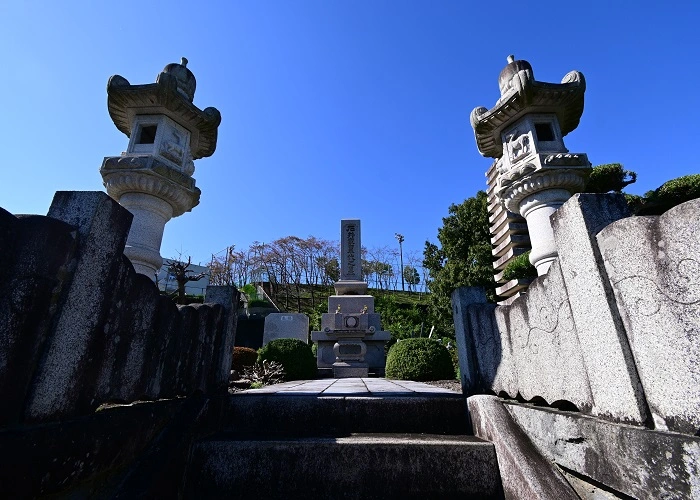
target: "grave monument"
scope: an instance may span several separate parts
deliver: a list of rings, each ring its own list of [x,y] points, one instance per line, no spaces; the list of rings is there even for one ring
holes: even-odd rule
[[[320,332],[312,332],[312,340],[318,345],[317,364],[319,369],[332,368],[334,378],[367,377],[370,370],[374,373],[383,374],[385,365],[384,345],[390,338],[390,333],[381,330],[380,315],[374,312],[374,297],[367,294],[367,283],[362,279],[361,258],[360,219],[342,219],[341,224],[341,279],[334,284],[336,295],[329,297],[328,312],[322,315]]]
[[[530,64],[511,55],[506,66],[499,75],[499,85],[501,96],[493,108],[478,107],[473,110],[470,117],[479,151],[484,156],[494,158],[497,177],[495,193],[508,212],[522,215],[526,220],[531,246],[530,261],[537,269],[538,275],[544,275],[558,255],[549,218],[574,193],[583,191],[591,168],[586,153],[569,153],[562,138],[578,126],[584,106],[585,78],[579,71],[570,71],[559,84],[536,81]],[[502,243],[503,248],[509,247],[506,241]],[[506,236],[497,232],[494,237]],[[504,262],[497,269],[506,267]],[[503,229],[505,233],[514,231]],[[518,254],[512,252],[511,258]]]
[[[271,313],[266,315],[264,321],[263,342],[263,346],[267,345],[270,341],[283,338],[291,338],[300,340],[308,344],[309,322],[309,318],[306,314],[298,313]]]
[[[183,57],[181,63],[168,64],[152,84],[132,85],[123,77],[114,74],[108,81],[108,111],[116,127],[130,138],[127,151],[118,156],[105,158],[100,170],[107,193],[134,215],[124,253],[131,261],[136,271],[153,279],[162,265],[160,248],[165,225],[170,219],[189,211],[199,203],[200,191],[195,185],[193,160],[213,155],[216,147],[218,126],[221,120],[220,112],[212,106],[202,110],[193,104],[196,82],[194,75],[186,66],[187,60]]]

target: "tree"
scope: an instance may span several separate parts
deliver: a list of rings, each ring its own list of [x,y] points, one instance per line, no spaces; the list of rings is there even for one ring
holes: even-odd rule
[[[409,291],[412,291],[414,287],[420,283],[420,276],[417,269],[410,265],[405,265],[403,271],[403,277],[409,288]]]
[[[589,193],[606,193],[611,191],[620,192],[627,186],[635,182],[638,174],[629,170],[624,170],[622,164],[616,163],[598,165],[593,168],[586,185],[585,191]]]
[[[188,260],[186,264],[179,261],[166,261],[169,273],[173,274],[176,280],[178,287],[178,296],[177,303],[183,306],[186,302],[185,286],[189,281],[197,281],[203,278],[207,274],[204,272],[197,274],[191,274],[194,272],[188,269],[191,264],[191,257],[188,257]]]
[[[452,317],[451,296],[453,290],[461,286],[483,286],[490,300],[495,300],[495,284],[494,280],[487,208],[487,197],[484,191],[479,191],[475,196],[458,205],[452,204],[448,210],[450,215],[443,219],[443,226],[437,230],[440,247],[428,241],[425,243],[423,266],[429,271],[430,278],[428,283],[431,293],[429,297],[431,322],[445,336],[454,337],[454,329]]]

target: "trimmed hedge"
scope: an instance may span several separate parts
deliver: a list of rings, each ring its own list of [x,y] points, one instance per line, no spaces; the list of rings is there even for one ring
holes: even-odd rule
[[[232,369],[242,373],[243,367],[248,366],[253,366],[257,360],[258,352],[254,349],[246,347],[234,347],[233,352],[232,365]]]
[[[627,186],[636,182],[637,175],[634,171],[625,170],[621,164],[616,163],[606,164],[595,166],[591,172],[585,188],[585,193],[606,193],[610,191],[620,192]]]
[[[282,338],[274,340],[270,342],[259,350],[258,361],[268,360],[269,361],[276,361],[282,364],[285,374],[283,379],[287,381],[305,379],[314,379],[317,374],[316,358],[313,354],[310,346],[301,340],[297,339]]]
[[[683,203],[700,197],[700,174],[693,174],[673,179],[668,181],[655,190],[646,193],[644,201],[636,211],[636,215],[660,215],[671,208]]]
[[[413,338],[399,341],[389,351],[386,363],[386,377],[396,379],[422,381],[455,379],[455,372],[450,354],[445,346],[439,342],[428,338]]]

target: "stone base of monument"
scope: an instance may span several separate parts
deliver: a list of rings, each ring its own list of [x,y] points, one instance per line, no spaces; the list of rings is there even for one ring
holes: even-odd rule
[[[369,368],[367,363],[356,361],[338,361],[333,364],[333,378],[354,378],[369,377]]]
[[[369,366],[369,372],[377,376],[383,376],[385,365],[385,344],[390,338],[390,332],[380,331],[364,337],[363,341],[366,351],[364,357],[364,362]],[[334,348],[338,338],[334,333],[328,334],[324,332],[312,332],[312,339],[317,345],[317,366],[319,370],[319,374],[332,371],[334,365],[337,359]]]

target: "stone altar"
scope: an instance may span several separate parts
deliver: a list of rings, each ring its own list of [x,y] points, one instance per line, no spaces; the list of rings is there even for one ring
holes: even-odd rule
[[[334,378],[367,377],[370,370],[383,376],[385,364],[385,354],[384,345],[390,338],[390,333],[381,330],[380,315],[374,312],[374,297],[366,294],[368,284],[362,279],[361,254],[360,219],[342,219],[341,224],[341,278],[334,284],[336,295],[329,297],[328,313],[323,313],[321,321],[321,331],[312,332],[312,340],[318,345],[317,366],[321,369],[332,368]]]

